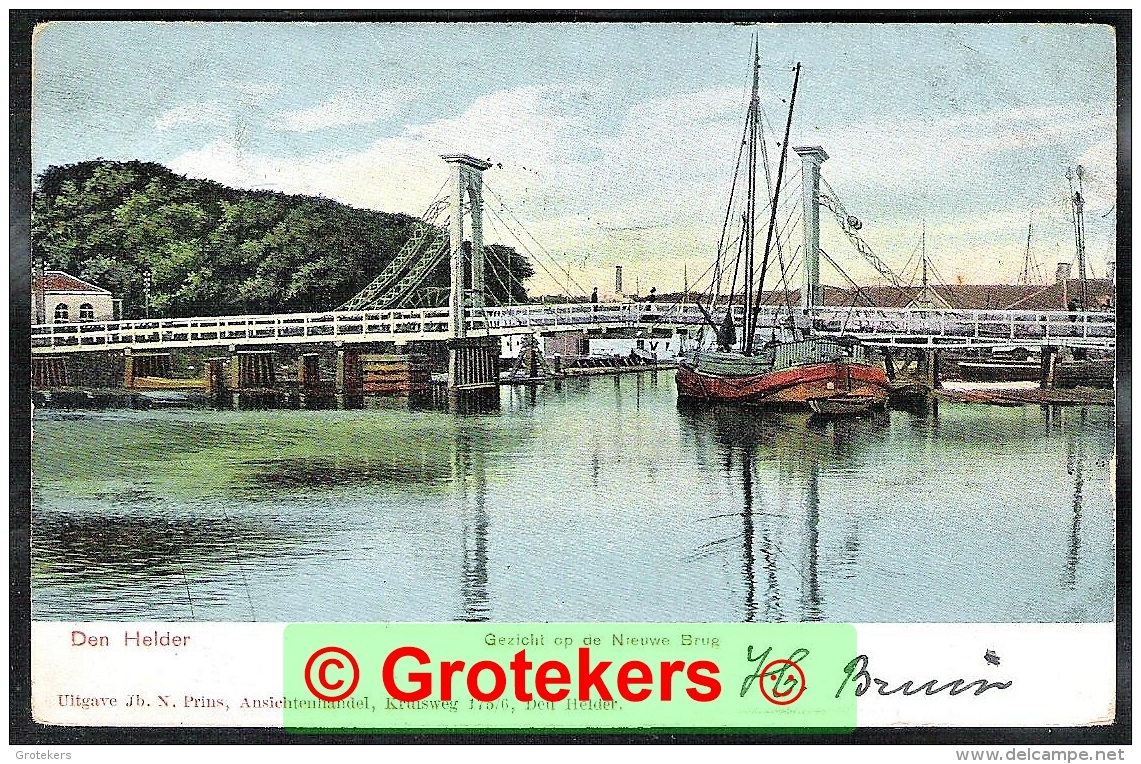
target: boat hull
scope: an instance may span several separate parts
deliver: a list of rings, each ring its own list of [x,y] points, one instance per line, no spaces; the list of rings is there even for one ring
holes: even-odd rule
[[[718,401],[770,405],[807,404],[809,400],[834,396],[839,391],[853,395],[871,397],[876,405],[886,402],[890,389],[890,383],[882,369],[868,364],[845,361],[810,364],[752,375],[728,376],[705,373],[686,364],[679,365],[676,376],[679,397],[714,402]]]

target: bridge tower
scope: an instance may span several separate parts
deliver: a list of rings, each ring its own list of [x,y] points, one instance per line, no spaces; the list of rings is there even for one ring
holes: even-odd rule
[[[463,338],[466,333],[464,318],[469,295],[471,308],[478,310],[485,306],[482,213],[482,172],[492,166],[488,162],[463,154],[448,154],[441,157],[452,166],[453,192],[451,198],[450,233],[450,254],[451,278],[449,307],[452,338]],[[471,290],[465,289],[465,244],[464,207],[465,200],[470,210],[471,226]]]
[[[805,255],[804,268],[804,283],[801,296],[801,308],[809,308],[822,306],[823,302],[819,265],[820,243],[819,206],[820,202],[820,172],[822,163],[828,159],[828,154],[819,146],[793,147],[802,160],[804,251]]]
[[[454,389],[498,388],[498,339],[481,337],[468,338],[465,319],[468,306],[477,313],[485,307],[484,261],[482,215],[482,172],[490,167],[490,163],[465,154],[448,154],[441,157],[452,166],[453,192],[451,196],[450,237],[449,360],[449,386]],[[470,216],[471,248],[471,286],[467,288],[465,276],[465,203]]]

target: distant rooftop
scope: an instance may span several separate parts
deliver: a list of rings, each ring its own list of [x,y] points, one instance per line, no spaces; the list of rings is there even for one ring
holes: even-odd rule
[[[65,292],[94,293],[111,295],[109,291],[91,283],[62,271],[45,271],[42,282],[33,284],[33,291],[42,288],[44,292],[50,292],[54,293]]]

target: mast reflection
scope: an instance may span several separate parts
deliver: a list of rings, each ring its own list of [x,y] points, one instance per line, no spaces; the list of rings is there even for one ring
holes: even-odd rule
[[[745,444],[742,450],[742,493],[743,503],[742,508],[743,536],[742,570],[745,587],[744,622],[755,622],[756,616],[755,555],[753,545],[754,536],[752,483],[753,459],[753,448],[751,444]]]
[[[827,501],[827,484],[822,476],[830,467],[842,468],[874,431],[889,427],[888,415],[882,411],[868,416],[844,418],[810,417],[800,412],[776,412],[716,406],[707,408],[681,407],[682,421],[691,434],[700,461],[719,465],[735,498],[733,515],[714,515],[709,519],[736,518],[737,533],[701,546],[694,558],[718,553],[736,558],[744,597],[737,610],[744,622],[821,621],[826,617],[820,576],[821,508]],[[701,452],[715,448],[716,458]]]
[[[1080,414],[1080,426],[1069,429],[1067,441],[1067,473],[1075,478],[1071,502],[1071,525],[1063,581],[1064,585],[1071,589],[1076,588],[1077,578],[1077,569],[1080,558],[1081,544],[1080,534],[1081,529],[1084,481],[1083,473],[1085,450],[1084,433],[1088,423],[1088,410],[1082,407]]]

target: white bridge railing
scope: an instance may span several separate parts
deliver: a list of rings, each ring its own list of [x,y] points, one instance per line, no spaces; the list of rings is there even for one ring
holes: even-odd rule
[[[347,343],[386,341],[443,340],[449,338],[449,310],[444,307],[377,311],[338,311],[298,314],[153,319],[36,325],[31,328],[31,345],[34,354],[125,349],[243,345]],[[825,307],[806,312],[794,307],[795,325],[825,334],[848,334],[875,345],[922,347],[960,347],[1006,345],[1051,345],[1112,349],[1116,340],[1115,314],[1106,312],[929,310]],[[466,323],[469,336],[516,334],[543,331],[647,325],[706,326],[704,312],[695,304],[644,303],[533,304],[488,308],[468,316]],[[757,323],[760,332],[789,322],[784,307],[763,307]],[[741,307],[733,308],[739,333],[741,324]]]

